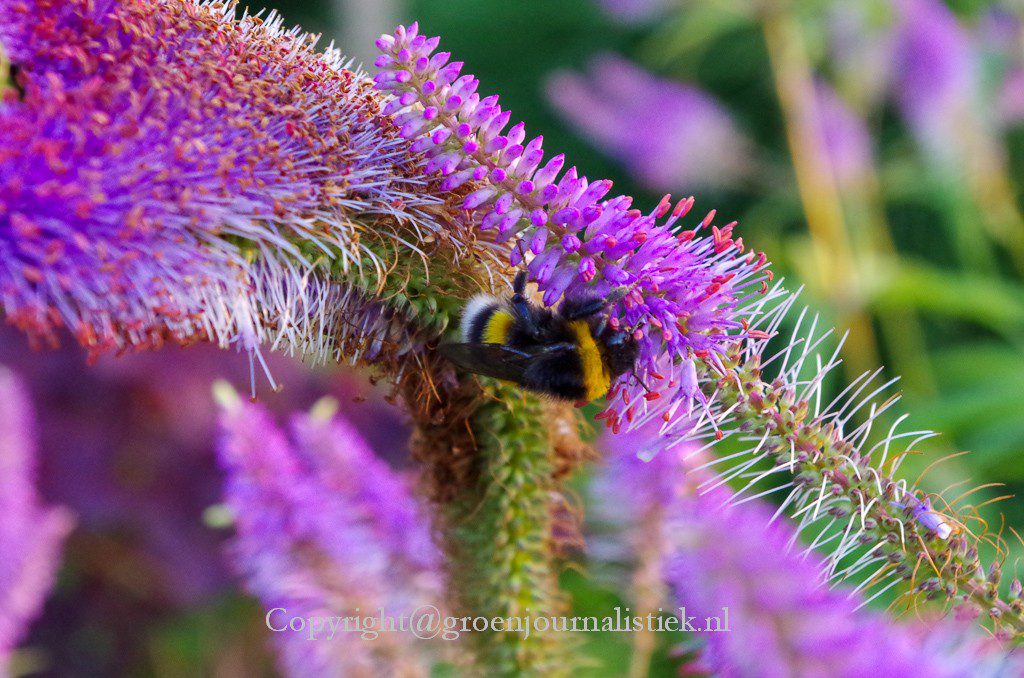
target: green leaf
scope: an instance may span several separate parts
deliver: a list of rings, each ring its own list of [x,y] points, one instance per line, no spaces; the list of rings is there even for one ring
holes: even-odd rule
[[[1016,282],[963,272],[952,272],[918,262],[903,262],[877,290],[875,297],[871,300],[873,310],[898,311],[913,309],[944,318],[971,321],[1014,340],[1020,341],[1024,320],[1024,287]]]

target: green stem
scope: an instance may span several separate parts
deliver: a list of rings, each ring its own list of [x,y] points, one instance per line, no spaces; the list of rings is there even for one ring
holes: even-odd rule
[[[557,543],[553,540],[561,479],[581,457],[580,447],[567,440],[566,430],[576,431],[577,420],[560,409],[505,383],[456,375],[434,350],[438,336],[455,323],[466,297],[486,287],[480,266],[467,257],[461,267],[431,265],[427,275],[426,261],[408,256],[396,261],[377,245],[372,252],[385,263],[386,274],[331,270],[330,276],[366,291],[376,303],[386,303],[432,340],[415,353],[402,354],[383,367],[390,376],[398,375],[398,391],[415,424],[411,449],[421,468],[421,491],[432,501],[435,527],[447,556],[451,613],[458,617],[487,619],[562,616],[568,606],[558,587]],[[477,672],[500,676],[555,675],[568,671],[567,633],[524,628],[520,631],[472,631],[468,633]]]
[[[484,390],[494,398],[483,403],[469,421],[477,438],[480,468],[476,482],[468,487],[447,507],[449,549],[452,556],[453,580],[465,611],[487,617],[519,617],[560,615],[567,605],[558,589],[557,574],[551,547],[553,521],[551,497],[556,488],[554,478],[555,467],[544,407],[536,397],[525,396],[507,385],[490,385]],[[566,656],[558,651],[560,633],[502,632],[477,635],[478,663],[491,675],[554,675],[567,670]]]

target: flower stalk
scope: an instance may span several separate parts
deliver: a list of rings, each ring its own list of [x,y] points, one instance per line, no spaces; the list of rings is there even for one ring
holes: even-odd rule
[[[829,577],[836,581],[858,581],[857,590],[877,589],[867,602],[900,583],[907,587],[901,595],[911,603],[919,598],[944,600],[970,615],[986,614],[1006,635],[1024,634],[1024,607],[1018,583],[1011,587],[1009,598],[999,597],[1000,562],[984,567],[979,550],[986,536],[972,533],[968,517],[895,476],[903,457],[919,441],[934,435],[926,431],[895,433],[902,416],[883,437],[870,437],[876,420],[899,399],[894,396],[880,403],[871,401],[893,383],[874,383],[879,371],[861,376],[829,406],[821,407],[822,380],[838,363],[835,354],[809,378],[802,376],[806,364],[829,332],[815,335],[816,319],[805,336],[798,334],[805,315],[800,316],[793,339],[773,358],[766,352],[770,339],[734,345],[722,362],[723,372],[707,371],[701,375],[708,398],[721,405],[717,413],[694,427],[694,432],[712,426],[717,439],[734,436],[745,443],[744,452],[719,458],[703,467],[727,465],[721,480],[705,484],[705,492],[733,480],[742,480],[743,487],[731,501],[741,503],[784,490],[788,491],[776,515],[788,510],[798,519],[797,532],[815,535],[806,550],[823,549],[829,553]],[[767,334],[773,336],[792,303],[793,297],[760,319],[769,322]],[[765,368],[780,359],[777,377],[765,379]],[[905,452],[895,453],[891,448],[910,438]],[[864,423],[852,423],[859,412]]]
[[[561,614],[567,612],[567,601],[558,588],[558,564],[553,543],[556,527],[554,498],[560,491],[552,442],[549,432],[549,408],[534,396],[523,396],[508,385],[486,385],[484,400],[468,421],[478,443],[475,482],[459,491],[443,509],[447,528],[444,540],[448,552],[451,583],[461,610],[476,616],[511,618]],[[476,666],[490,675],[513,676],[571,674],[570,640],[565,633],[538,633],[509,630],[474,634]]]
[[[558,588],[559,561],[556,555],[562,481],[585,453],[574,434],[579,421],[575,413],[524,394],[512,386],[483,379],[453,376],[450,367],[428,349],[405,356],[406,370],[400,373],[397,389],[414,423],[411,452],[421,466],[420,490],[432,501],[434,527],[444,550],[449,592],[454,615],[489,618],[563,614],[567,603]],[[559,675],[570,670],[568,640],[563,633],[531,634],[511,630],[472,633],[472,664],[477,671],[500,676]],[[458,290],[443,286],[451,280],[442,274],[433,278],[430,298],[438,307],[437,315],[452,314],[443,322],[452,323],[462,302]]]

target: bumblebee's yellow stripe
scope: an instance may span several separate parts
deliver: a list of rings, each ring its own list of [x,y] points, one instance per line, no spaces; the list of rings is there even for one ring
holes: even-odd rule
[[[484,343],[503,344],[507,342],[510,330],[514,319],[510,312],[500,309],[494,312],[487,321],[484,329],[482,338]]]
[[[610,387],[610,375],[597,345],[592,336],[589,325],[584,321],[572,321],[567,324],[576,337],[582,367],[587,402],[606,394]]]

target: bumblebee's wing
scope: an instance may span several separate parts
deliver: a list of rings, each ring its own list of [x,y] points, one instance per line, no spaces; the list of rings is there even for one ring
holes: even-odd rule
[[[448,359],[465,370],[482,375],[513,382],[522,383],[524,373],[528,367],[539,359],[555,356],[567,355],[576,350],[574,345],[570,343],[553,344],[523,348],[513,348],[500,344],[491,344],[456,343],[439,345],[439,351]]]

